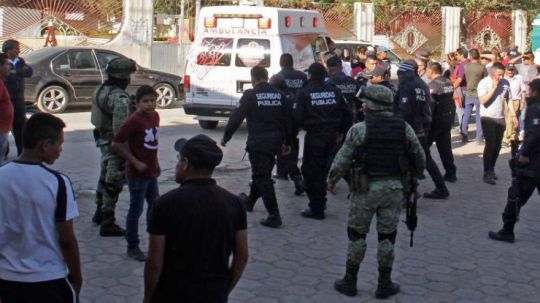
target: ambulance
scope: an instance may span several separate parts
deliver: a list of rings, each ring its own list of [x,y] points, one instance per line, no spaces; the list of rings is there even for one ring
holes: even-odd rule
[[[219,6],[217,7],[205,7],[200,10],[195,39],[190,49],[185,66],[184,87],[186,95],[184,110],[187,115],[194,115],[203,129],[215,129],[220,121],[227,120],[245,90],[251,88],[250,71],[253,66],[262,66],[268,69],[270,76],[280,71],[279,60],[282,53],[290,53],[293,57],[295,69],[305,71],[315,60],[317,53],[327,51],[325,21],[317,11],[256,6]]]

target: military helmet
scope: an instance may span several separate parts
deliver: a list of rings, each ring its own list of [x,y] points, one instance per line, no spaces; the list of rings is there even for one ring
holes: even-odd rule
[[[394,95],[392,91],[388,88],[382,85],[370,85],[361,93],[360,98],[368,109],[378,111],[385,110],[389,110],[392,106],[394,102]]]
[[[106,66],[105,70],[109,76],[120,79],[129,79],[131,74],[136,71],[136,65],[135,61],[127,58],[115,58],[108,62]]]

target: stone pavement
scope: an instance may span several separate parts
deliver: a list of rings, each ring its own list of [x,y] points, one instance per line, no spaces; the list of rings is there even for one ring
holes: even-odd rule
[[[418,211],[419,223],[414,240],[414,247],[409,247],[409,234],[404,223],[399,224],[393,279],[401,284],[402,292],[387,302],[539,302],[540,293],[540,207],[536,193],[524,209],[516,229],[516,243],[512,244],[495,242],[487,238],[487,231],[501,227],[501,214],[510,180],[507,165],[508,149],[503,149],[496,168],[499,178],[496,187],[482,183],[482,146],[472,143],[462,147],[456,140],[454,149],[458,171],[458,182],[448,185],[452,197],[443,201],[420,199]],[[367,239],[368,251],[360,269],[358,285],[359,295],[354,298],[344,296],[333,290],[333,280],[343,275],[347,244],[346,226],[347,206],[345,183],[339,183],[337,196],[329,194],[327,219],[322,221],[301,218],[298,213],[307,206],[307,198],[293,196],[293,182],[277,181],[276,190],[285,226],[277,230],[261,227],[257,221],[265,215],[262,201],[258,202],[253,213],[248,214],[250,258],[243,277],[230,297],[230,302],[251,302],[255,303],[278,302],[286,303],[309,302],[377,302],[372,296],[376,287],[377,268],[376,255],[377,237],[374,223]],[[81,214],[75,221],[83,266],[84,283],[80,302],[141,302],[143,294],[143,264],[127,258],[125,240],[121,238],[102,238],[98,236],[98,228],[90,222],[93,211],[93,192],[97,175],[97,151],[92,145],[89,127],[67,130],[63,156],[55,166],[73,178]],[[223,126],[213,131],[202,131],[191,121],[173,121],[162,129],[160,140],[160,162],[164,171],[159,180],[162,193],[176,187],[174,180],[174,154],[168,149],[181,134],[189,136],[203,132],[218,140],[223,133]],[[226,149],[225,165],[218,170],[215,176],[219,184],[235,193],[247,191],[250,172],[246,161],[240,162],[246,129],[242,129]],[[118,204],[118,218],[125,218],[129,197],[125,189]],[[433,184],[429,177],[421,182],[420,193],[433,190]],[[143,220],[141,220],[142,249],[146,250],[148,241]],[[61,118],[69,119],[69,113]]]

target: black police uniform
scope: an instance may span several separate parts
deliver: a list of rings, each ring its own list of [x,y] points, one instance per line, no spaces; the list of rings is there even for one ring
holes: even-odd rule
[[[250,189],[249,202],[252,206],[258,198],[262,197],[265,206],[270,216],[280,216],[271,173],[275,162],[275,157],[280,152],[282,144],[290,142],[288,124],[290,117],[290,112],[287,107],[284,95],[266,82],[256,84],[253,89],[246,90],[240,100],[239,105],[232,114],[227,125],[223,139],[225,143],[229,141],[233,134],[243,122],[245,117],[247,121],[248,135],[246,150],[249,154],[249,159],[252,169],[252,181]]]
[[[414,130],[423,148],[426,155],[426,168],[437,188],[448,195],[448,191],[441,173],[435,162],[431,157],[428,142],[428,135],[432,120],[431,105],[432,101],[429,92],[429,88],[421,78],[413,71],[400,72],[399,81],[399,85],[397,98],[399,113],[411,126]]]
[[[289,177],[295,181],[301,181],[302,176],[299,168],[298,167],[299,145],[299,141],[297,137],[298,131],[298,126],[294,122],[291,131],[293,137],[291,141],[291,152],[287,155],[278,154],[276,164],[277,176],[285,178]],[[287,88],[286,94],[291,101],[290,103],[292,111],[292,105],[297,90],[305,86],[307,82],[306,74],[291,67],[284,67],[278,74],[284,77]]]
[[[517,182],[512,182],[512,186],[508,189],[508,197],[506,206],[502,215],[504,226],[503,231],[513,234],[514,226],[518,219],[519,209],[525,205],[536,188],[540,194],[540,96],[527,98],[527,109],[525,117],[525,138],[520,151],[521,156],[529,157],[530,163],[525,166],[519,166],[515,171],[515,177]]]
[[[322,76],[319,80],[310,79],[307,86],[297,92],[293,113],[294,118],[301,127],[306,130],[302,169],[307,194],[309,198],[309,210],[304,210],[303,215],[320,219],[324,218],[324,213],[326,202],[326,179],[335,148],[337,132],[345,135],[352,123],[352,113],[349,106],[344,99],[339,89],[324,83]]]
[[[454,159],[451,144],[451,130],[455,115],[456,108],[453,98],[453,93],[454,89],[451,81],[443,76],[439,76],[431,81],[429,84],[430,91],[432,99],[432,119],[431,128],[428,135],[428,144],[429,148],[434,143],[436,144],[445,172],[445,180],[455,180],[456,174],[456,167],[454,163]]]

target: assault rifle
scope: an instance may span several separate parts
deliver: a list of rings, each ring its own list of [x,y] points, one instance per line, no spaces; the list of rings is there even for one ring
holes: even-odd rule
[[[405,194],[406,212],[406,218],[405,222],[407,226],[409,231],[411,232],[410,237],[410,247],[413,247],[413,235],[415,230],[417,226],[417,213],[416,215],[417,202],[419,195],[417,191],[418,181],[414,176],[409,179],[409,187]]]

